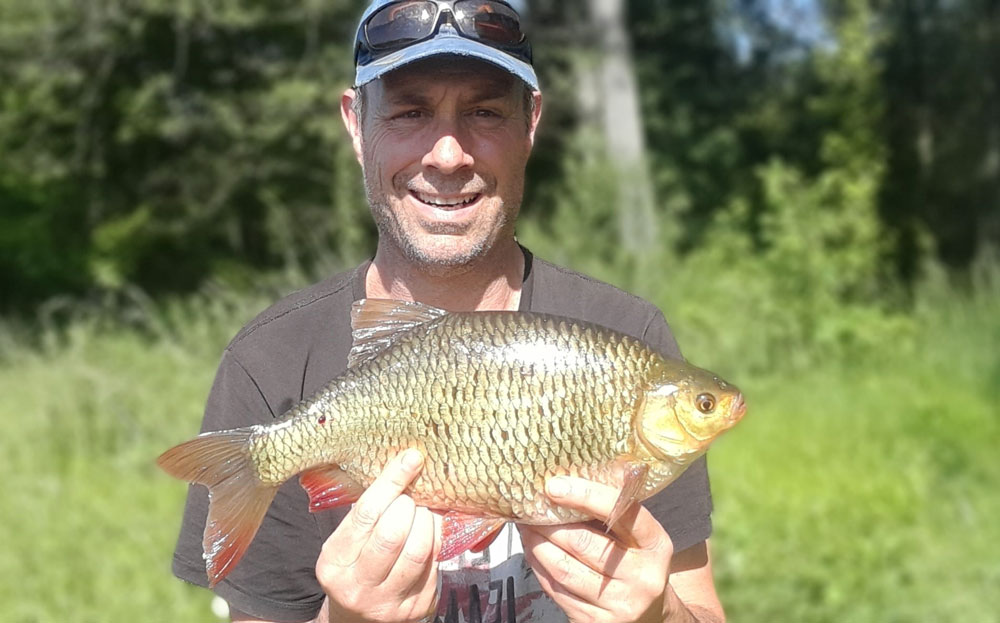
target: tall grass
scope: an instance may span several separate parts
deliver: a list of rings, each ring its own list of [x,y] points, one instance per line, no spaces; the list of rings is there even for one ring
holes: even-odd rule
[[[974,288],[964,294],[939,277],[922,288],[913,311],[899,317],[910,328],[898,339],[828,357],[813,356],[808,365],[734,361],[732,354],[757,343],[751,327],[719,322],[705,327],[680,313],[675,325],[689,359],[719,368],[746,390],[750,411],[745,421],[714,448],[710,458],[716,506],[714,548],[719,587],[732,621],[853,622],[1000,621],[993,595],[1000,582],[1000,464],[995,455],[1000,436],[1000,271],[982,269]],[[130,314],[77,313],[59,328],[0,323],[0,469],[5,476],[0,515],[6,538],[0,553],[0,620],[18,622],[167,620],[213,622],[208,594],[171,578],[169,564],[186,488],[154,468],[156,454],[196,431],[218,356],[231,334],[265,304],[270,295],[241,295],[220,289],[186,300],[153,305],[137,298]],[[669,316],[676,301],[663,300]]]
[[[155,309],[145,305],[132,305],[130,313],[113,321],[95,311],[80,313],[64,328],[20,329],[7,325],[0,367],[0,470],[6,476],[0,503],[0,522],[8,536],[0,552],[0,620],[22,622],[65,621],[212,621],[208,594],[173,579],[168,568],[186,487],[165,477],[153,464],[158,453],[197,430],[204,401],[220,353],[233,332],[263,304],[263,300],[228,296],[202,296],[190,301],[167,304]]]

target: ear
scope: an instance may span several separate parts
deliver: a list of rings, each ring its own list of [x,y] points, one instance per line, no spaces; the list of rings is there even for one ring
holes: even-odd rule
[[[361,132],[361,121],[355,112],[354,105],[355,101],[358,95],[354,88],[349,88],[343,94],[341,100],[341,112],[343,121],[350,136],[357,160],[363,167],[363,158]]]
[[[534,103],[532,114],[529,124],[529,140],[532,147],[533,147],[535,140],[535,136],[541,117],[543,105],[543,99],[540,91],[534,91],[532,94],[533,103]]]

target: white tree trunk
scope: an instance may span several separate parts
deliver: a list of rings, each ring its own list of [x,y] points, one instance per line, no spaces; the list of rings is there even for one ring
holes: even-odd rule
[[[625,0],[589,0],[593,32],[597,34],[599,59],[590,82],[592,105],[600,116],[610,162],[616,166],[619,189],[619,209],[622,244],[629,250],[639,252],[649,250],[656,244],[658,237],[653,188],[645,152],[643,129],[638,90],[625,21]]]

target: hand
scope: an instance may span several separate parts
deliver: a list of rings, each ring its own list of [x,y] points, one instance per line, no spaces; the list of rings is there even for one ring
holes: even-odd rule
[[[417,621],[434,612],[437,596],[437,555],[441,545],[440,517],[421,507],[416,507],[413,500],[402,493],[418,473],[423,463],[423,456],[416,450],[408,450],[393,459],[365,492],[324,545],[316,566],[317,577],[328,597],[330,621],[344,622],[363,621]]]
[[[617,522],[611,534],[606,533],[603,525],[584,523],[553,526],[519,526],[526,557],[543,589],[566,613],[571,622],[661,622],[668,619],[676,599],[669,593],[668,582],[673,545],[666,531],[644,507],[635,503]],[[547,481],[547,495],[557,504],[582,511],[604,522],[613,508],[620,491],[611,487],[579,478],[557,477]]]

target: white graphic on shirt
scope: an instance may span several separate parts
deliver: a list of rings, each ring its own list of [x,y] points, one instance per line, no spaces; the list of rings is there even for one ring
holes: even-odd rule
[[[442,562],[439,567],[439,604],[436,623],[563,623],[567,621],[565,613],[544,593],[533,572],[525,562],[520,536],[514,524],[507,523],[490,546],[480,553],[466,552],[450,560]]]

